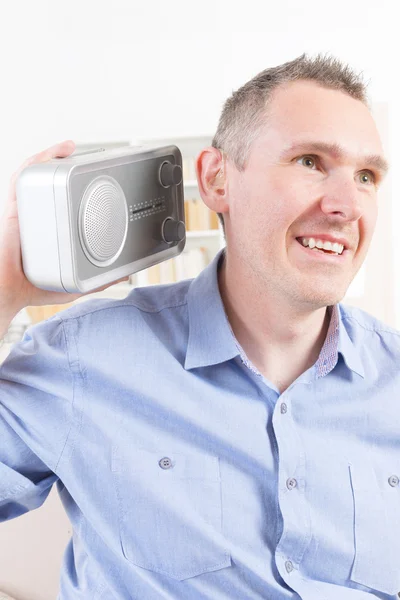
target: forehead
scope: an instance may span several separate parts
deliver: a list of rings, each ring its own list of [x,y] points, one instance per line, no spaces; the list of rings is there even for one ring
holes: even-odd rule
[[[374,154],[383,154],[380,136],[374,120],[367,106],[342,91],[324,88],[311,81],[297,81],[281,86],[275,90],[266,107],[266,122],[261,135],[266,135],[273,138],[277,143],[288,144],[304,138],[318,139],[329,144],[337,144],[346,149],[351,155]]]

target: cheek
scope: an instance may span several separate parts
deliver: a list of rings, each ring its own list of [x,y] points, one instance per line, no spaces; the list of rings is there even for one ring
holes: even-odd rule
[[[375,201],[372,206],[371,210],[368,216],[368,231],[369,229],[371,236],[375,229],[378,217],[378,206],[376,201]]]
[[[364,216],[364,218],[360,220],[359,229],[359,252],[361,255],[363,261],[370,247],[373,236],[375,230],[376,220],[376,214],[372,213]]]
[[[231,220],[235,223],[235,228],[247,233],[250,231],[252,235],[260,239],[267,237],[282,241],[286,236],[288,229],[309,206],[311,182],[302,182],[301,186],[289,172],[285,173],[280,172],[270,173],[268,177],[260,177],[255,174],[253,176],[249,175],[237,182],[236,188],[231,190],[230,207]]]
[[[300,215],[308,209],[310,200],[310,194],[307,186],[301,186],[291,178],[281,174],[270,180],[270,184],[268,190],[268,195],[265,201],[265,208],[270,221],[276,230],[280,231],[281,235],[286,235],[286,231]]]
[[[378,206],[376,201],[371,198],[364,203],[362,211],[362,215],[359,221],[360,243],[363,239],[370,240],[374,232],[376,225],[378,217]]]

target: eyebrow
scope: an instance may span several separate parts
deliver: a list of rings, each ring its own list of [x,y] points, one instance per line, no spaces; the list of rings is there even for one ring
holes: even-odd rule
[[[291,145],[284,149],[282,153],[282,158],[286,157],[294,152],[312,151],[326,153],[330,154],[337,159],[343,159],[350,156],[340,144],[314,141],[306,141],[302,142],[298,142]],[[384,177],[389,169],[389,163],[382,155],[373,154],[371,155],[364,155],[359,158],[360,161],[370,166],[375,167]]]

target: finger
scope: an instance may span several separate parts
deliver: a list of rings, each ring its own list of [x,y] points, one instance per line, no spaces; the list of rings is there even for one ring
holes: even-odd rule
[[[75,143],[71,140],[67,140],[54,145],[28,158],[20,167],[17,172],[21,172],[23,169],[32,164],[38,163],[45,162],[54,158],[61,157],[65,157],[70,155],[75,149]]]
[[[66,140],[62,142],[54,145],[40,152],[32,158],[37,159],[32,162],[45,162],[54,158],[61,157],[65,157],[70,155],[75,149],[75,143],[71,140]]]

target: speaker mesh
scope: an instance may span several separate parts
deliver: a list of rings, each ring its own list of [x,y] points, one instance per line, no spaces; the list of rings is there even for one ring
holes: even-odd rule
[[[87,256],[91,262],[99,266],[107,266],[111,264],[117,259],[123,248],[127,234],[128,220],[127,202],[123,190],[116,180],[108,176],[103,176],[93,181],[85,191],[81,202],[79,223],[82,246]]]

